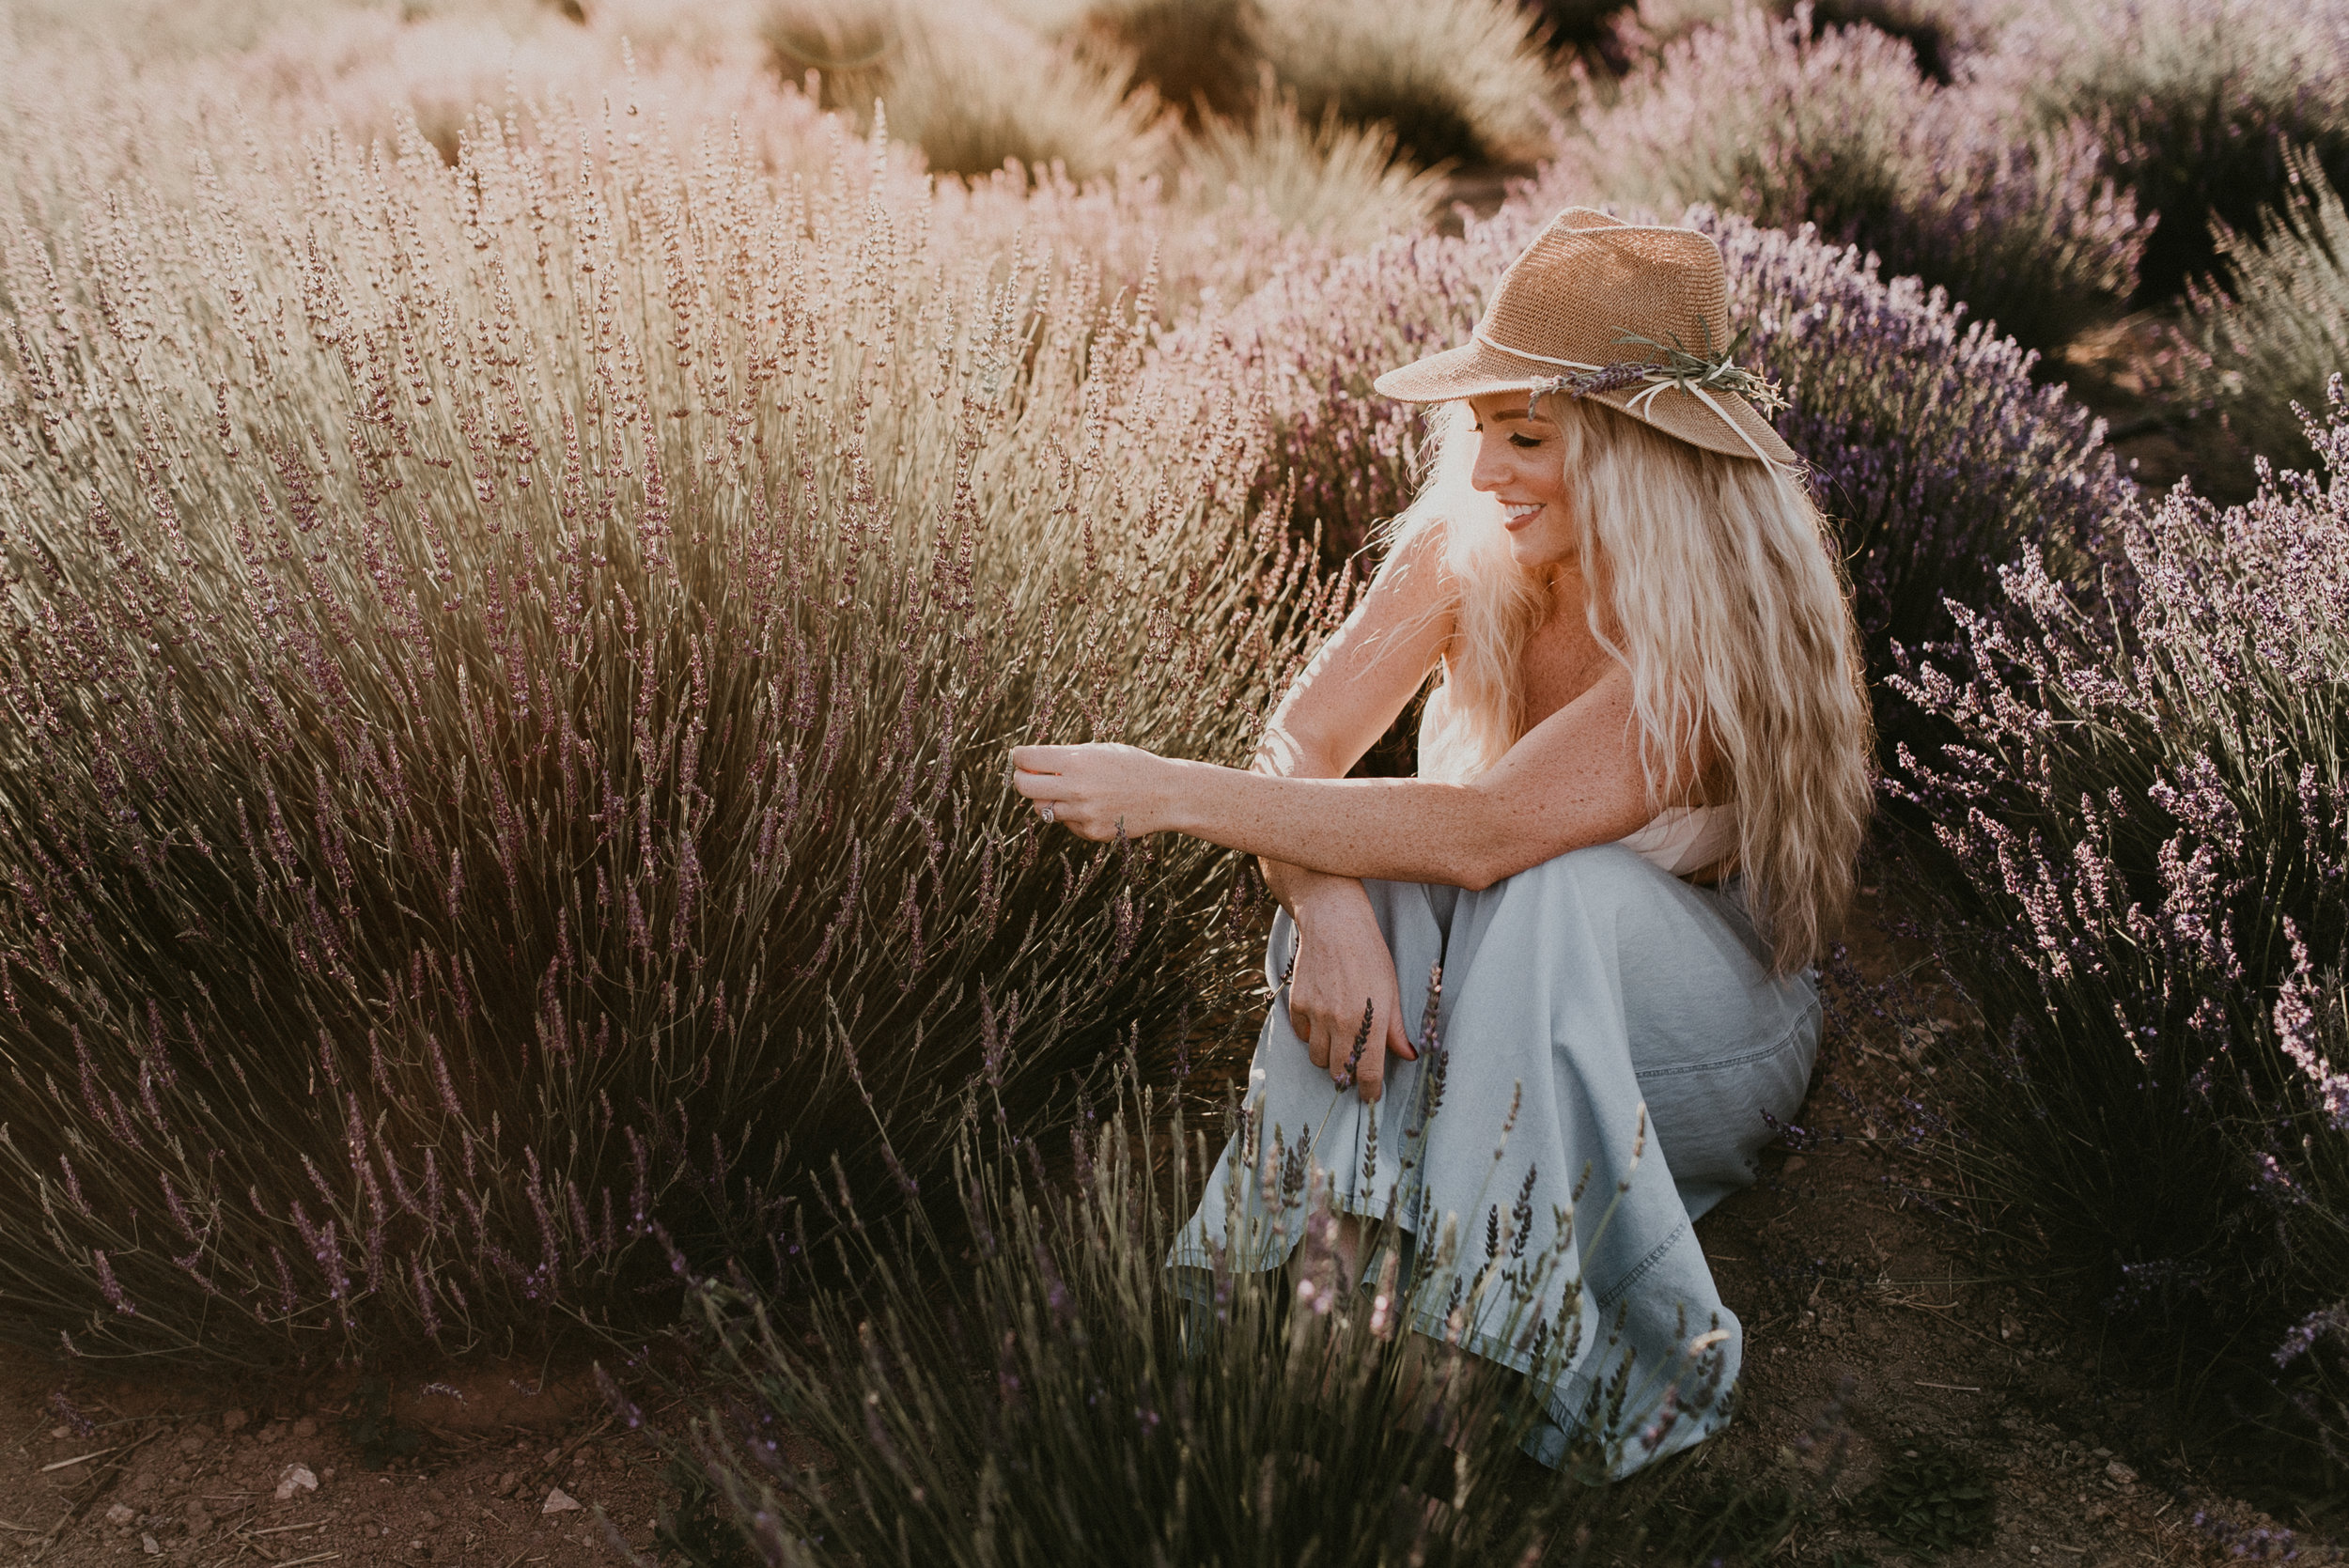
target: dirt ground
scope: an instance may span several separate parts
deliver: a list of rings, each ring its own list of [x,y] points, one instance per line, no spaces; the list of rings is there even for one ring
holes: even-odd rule
[[[1946,1455],[1987,1479],[1994,1527],[1986,1544],[1941,1553],[1947,1568],[2033,1563],[2100,1568],[2284,1559],[2310,1564],[2349,1560],[2337,1543],[2295,1532],[2223,1488],[2183,1454],[2178,1414],[2161,1390],[2134,1387],[2107,1362],[2096,1336],[2064,1291],[2024,1271],[2005,1274],[1936,1194],[1935,1164],[1903,1144],[1904,1099],[1931,1101],[1937,1057],[1963,1039],[1929,975],[1930,954],[1884,931],[1870,889],[1852,937],[1857,978],[1871,989],[1897,972],[1917,976],[1905,1019],[1851,1024],[1870,998],[1846,998],[1842,1028],[1831,1023],[1817,1084],[1800,1120],[1806,1150],[1768,1150],[1763,1181],[1709,1214],[1697,1227],[1725,1299],[1741,1316],[1748,1340],[1738,1418],[1715,1444],[1724,1468],[1755,1474],[1812,1428],[1823,1406],[1840,1398],[1847,1448],[1830,1507],[1797,1532],[1781,1560],[1845,1564],[1914,1560],[1868,1527],[1870,1483],[1905,1456]]]
[[[1760,1185],[1726,1202],[1698,1227],[1726,1299],[1746,1324],[1748,1350],[1737,1417],[1704,1461],[1727,1477],[1766,1477],[1839,1405],[1841,1458],[1828,1489],[1771,1560],[1841,1568],[1921,1562],[1871,1528],[1870,1484],[1906,1456],[1944,1455],[1986,1480],[1993,1530],[1985,1544],[1941,1553],[1946,1568],[2039,1563],[2063,1568],[2205,1564],[2276,1557],[2313,1564],[2344,1560],[2334,1543],[2292,1536],[2180,1458],[2173,1415],[2160,1398],[2101,1370],[2095,1341],[2032,1279],[1987,1274],[1967,1228],[1933,1211],[1932,1170],[1897,1137],[1899,1100],[1925,1086],[1943,1044],[1927,991],[1919,1021],[1831,1030],[1820,1085],[1801,1124],[1817,1141],[1801,1152],[1773,1151]],[[613,1560],[602,1516],[638,1551],[649,1550],[657,1509],[675,1496],[648,1442],[616,1427],[587,1373],[510,1365],[402,1376],[387,1390],[343,1379],[303,1387],[224,1389],[156,1374],[117,1380],[22,1351],[0,1352],[0,1560],[65,1568],[149,1559],[194,1565],[456,1563],[502,1568]],[[1872,927],[1872,897],[1858,923],[1857,971],[1870,986],[1926,955]],[[415,1433],[414,1452],[387,1455],[382,1431]],[[691,1412],[674,1404],[651,1419],[678,1422]]]
[[[413,1433],[417,1447],[403,1456],[366,1443],[369,1393],[349,1381],[308,1389],[226,1389],[161,1377],[118,1381],[66,1370],[17,1350],[0,1366],[0,1561],[69,1565],[146,1560],[189,1564],[477,1563],[500,1568],[612,1560],[600,1513],[637,1548],[648,1546],[662,1483],[650,1447],[618,1431],[584,1373],[541,1380],[537,1366],[494,1366],[404,1382],[392,1390],[390,1433]]]

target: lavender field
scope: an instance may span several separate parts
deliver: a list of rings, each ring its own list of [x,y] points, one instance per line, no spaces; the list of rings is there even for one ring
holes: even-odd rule
[[[1882,735],[1878,817],[1820,1080],[1773,1160],[1862,1143],[1899,1221],[2007,1286],[2159,1421],[2171,1556],[2338,1560],[2349,1509],[2349,3],[2265,0],[11,0],[0,23],[0,1337],[70,1448],[103,1379],[163,1375],[254,1407],[316,1386],[436,1389],[507,1363],[594,1365],[599,1410],[666,1468],[655,1502],[566,1539],[555,1560],[1248,1563],[2004,1560],[1985,1471],[1880,1432],[1824,1372],[1754,1460],[1571,1485],[1518,1456],[1531,1408],[1471,1402],[1464,1453],[1393,1430],[1395,1313],[1330,1312],[1316,1193],[1277,1174],[1309,1279],[1220,1277],[1209,1326],[1159,1266],[1213,1158],[1262,1014],[1266,890],[1241,859],[1183,837],[1091,846],[1041,827],[1008,785],[1012,744],[1101,738],[1240,764],[1279,692],[1350,608],[1422,470],[1423,413],[1371,393],[1379,371],[1465,337],[1499,269],[1565,204],[1691,224],[1721,245],[1742,357],[1787,396],[1777,422],[1842,539]],[[134,1507],[105,1534],[99,1476],[51,1523],[0,1523],[25,1560],[220,1560],[256,1543]],[[400,1528],[352,1559],[490,1560]],[[1798,1336],[1832,1271],[1767,1275]],[[385,1415],[368,1459],[423,1464]],[[1662,1439],[1637,1410],[1609,1442]]]

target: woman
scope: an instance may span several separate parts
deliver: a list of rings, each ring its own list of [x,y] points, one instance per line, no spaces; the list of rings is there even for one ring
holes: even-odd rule
[[[1688,1224],[1752,1175],[1754,1154],[1803,1098],[1820,1026],[1811,966],[1845,901],[1871,803],[1871,737],[1850,612],[1822,523],[1764,412],[1771,391],[1729,360],[1722,259],[1707,236],[1568,209],[1504,272],[1470,343],[1381,376],[1384,395],[1449,405],[1435,468],[1364,599],[1284,696],[1247,772],[1107,745],[1019,747],[1016,784],[1044,816],[1091,840],[1174,830],[1260,857],[1279,906],[1266,970],[1277,992],[1251,1075],[1252,1140],[1309,1151],[1332,1210],[1340,1276],[1351,1287],[1380,1267],[1363,1253],[1370,1220],[1423,1265],[1504,1252],[1560,1261],[1534,1287],[1541,1321],[1425,1292],[1413,1327],[1521,1374],[1570,1343],[1532,1448],[1555,1465],[1577,1436],[1598,1444],[1618,1472],[1699,1439],[1724,1421],[1741,1347]],[[1344,778],[1434,671],[1416,779]],[[1212,1197],[1183,1234],[1177,1264],[1230,1260],[1232,1217]],[[1442,1114],[1414,1130],[1391,1108],[1381,1149],[1378,1103],[1392,1093]],[[1442,1073],[1406,1024],[1425,1013],[1441,1043]],[[1649,1397],[1624,1399],[1626,1362]]]

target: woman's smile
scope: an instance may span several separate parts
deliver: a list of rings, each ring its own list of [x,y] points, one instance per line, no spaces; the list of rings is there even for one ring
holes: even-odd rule
[[[1517,391],[1484,395],[1470,401],[1479,437],[1470,480],[1473,488],[1491,496],[1500,510],[1513,557],[1525,567],[1553,566],[1574,559],[1579,553],[1563,460],[1564,441],[1558,425],[1529,407],[1526,395]]]

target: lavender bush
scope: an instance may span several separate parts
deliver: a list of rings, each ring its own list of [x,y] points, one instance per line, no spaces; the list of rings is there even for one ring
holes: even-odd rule
[[[1259,82],[1261,10],[1256,0],[1094,0],[1072,18],[1066,31],[1083,50],[1129,59],[1136,78],[1148,85],[1163,101],[1196,123],[1206,117],[1243,120],[1255,107]]]
[[[1206,352],[1145,366],[1151,284],[1121,308],[1084,246],[1057,247],[1049,204],[1002,247],[955,242],[972,211],[868,147],[819,179],[773,183],[723,138],[678,155],[655,125],[601,139],[568,112],[478,123],[455,168],[412,128],[390,157],[334,142],[199,156],[191,209],[132,183],[97,191],[70,223],[0,241],[0,1051],[13,1110],[0,1137],[0,1332],[77,1351],[313,1361],[392,1340],[461,1348],[579,1319],[617,1324],[675,1308],[656,1230],[691,1256],[783,1268],[818,1180],[896,1202],[938,1199],[957,1091],[974,1079],[1035,1119],[1112,1034],[1185,1005],[1194,975],[1235,976],[1224,862],[1199,846],[1085,846],[1040,836],[1004,785],[1003,750],[1020,738],[1112,735],[1195,756],[1237,758],[1307,638],[1346,607],[1280,545],[1283,520],[1244,504],[1263,446],[1245,365]]]
[[[2248,231],[2287,194],[2286,147],[2311,146],[2337,184],[2349,178],[2349,6],[2336,0],[2274,5],[2264,0],[2062,0],[2061,4],[2019,8],[1982,67],[1985,79],[2029,106],[2042,126],[2094,126],[2111,176],[2133,193],[2139,210],[2158,220],[2140,264],[2140,303],[2172,300],[2213,265],[2212,218]]]
[[[1059,166],[1080,181],[1155,163],[1162,152],[1165,130],[1155,94],[1129,92],[1130,70],[1122,64],[1084,58],[1052,43],[991,4],[916,8],[892,0],[775,0],[766,8],[760,29],[788,78],[815,71],[831,105],[868,116],[877,97],[886,101],[897,135],[919,146],[932,168],[959,175],[985,174],[1013,163],[1036,170]]]
[[[1420,0],[1412,5],[1365,6],[1347,0],[1261,0],[1260,45],[1280,84],[1294,93],[1309,120],[1331,112],[1353,124],[1383,124],[1392,132],[1400,147],[1418,163],[1529,162],[1548,145],[1545,115],[1557,91],[1523,11],[1510,0]]]
[[[1962,611],[1959,647],[1900,687],[1963,737],[1934,758],[1900,757],[1905,787],[1936,819],[1941,958],[1979,1009],[1986,1031],[1961,1160],[2070,1263],[2093,1270],[2109,1313],[2169,1361],[2217,1365],[2232,1394],[2265,1387],[2285,1396],[2255,1408],[2260,1421],[2341,1460],[2349,1444],[2349,781],[2344,778],[2349,654],[2349,407],[2335,378],[2329,426],[2311,431],[2322,471],[2267,475],[2250,504],[2221,509],[2181,489],[2129,520],[2122,540],[2135,590],[2102,614],[2083,613],[2032,559],[2006,583],[2018,625]]]
[[[1785,1483],[1703,1493],[1715,1507],[1689,1509],[1703,1476],[1675,1456],[1628,1484],[1600,1486],[1610,1450],[1655,1448],[1678,1415],[1629,1383],[1611,1387],[1594,1421],[1612,1436],[1576,1458],[1578,1485],[1517,1452],[1537,1413],[1532,1395],[1586,1343],[1573,1323],[1541,1340],[1532,1374],[1509,1384],[1470,1377],[1462,1351],[1411,1336],[1404,1326],[1469,1279],[1472,1300],[1520,1271],[1530,1278],[1557,1260],[1515,1257],[1505,1219],[1406,1278],[1389,1259],[1359,1292],[1337,1270],[1320,1178],[1262,1129],[1266,1164],[1247,1161],[1237,1180],[1269,1183],[1273,1229],[1301,1237],[1290,1272],[1252,1272],[1238,1252],[1278,1242],[1243,1214],[1238,1192],[1206,1193],[1235,1216],[1233,1251],[1185,1292],[1166,1271],[1167,1252],[1213,1152],[1128,1079],[1119,1112],[1078,1134],[1073,1179],[1056,1183],[968,1123],[958,1173],[965,1222],[947,1238],[916,1226],[845,1227],[837,1285],[775,1309],[718,1280],[694,1281],[695,1365],[713,1372],[723,1403],[670,1442],[716,1494],[752,1560],[781,1565],[843,1562],[1334,1563],[1709,1562],[1735,1545],[1765,1553],[1789,1530],[1804,1499]],[[783,1432],[826,1455],[820,1467],[793,1470],[777,1444]],[[1161,1166],[1138,1153],[1147,1143],[1172,1151]],[[1457,1452],[1438,1436],[1455,1422],[1462,1434]],[[614,1389],[624,1417],[644,1419]]]
[[[1858,251],[1696,208],[1683,216],[1722,245],[1743,359],[1781,383],[1792,405],[1777,424],[1809,466],[1813,492],[1839,531],[1873,670],[1890,669],[1893,643],[1935,643],[1952,629],[1943,597],[1983,606],[1997,598],[1997,569],[2032,549],[2065,576],[2090,575],[2109,517],[2133,495],[2090,415],[2060,388],[2033,380],[2034,355],[1964,315],[1914,278],[1889,281]],[[1417,412],[1375,395],[1369,383],[1381,369],[1465,338],[1490,282],[1548,213],[1546,184],[1459,239],[1401,238],[1325,269],[1282,276],[1237,313],[1233,329],[1245,350],[1267,363],[1282,429],[1275,482],[1295,495],[1297,515],[1341,555],[1359,547],[1376,521],[1407,505],[1420,456]],[[1888,734],[1914,721],[1886,705]],[[1346,312],[1328,309],[1330,300],[1356,302]]]
[[[2285,154],[2291,180],[2282,207],[2263,216],[2258,235],[2240,234],[2221,224],[2216,236],[2224,272],[2223,289],[2189,286],[2193,321],[2178,337],[2186,380],[2206,412],[2217,411],[2253,450],[2279,462],[2303,466],[2310,457],[2302,411],[2319,407],[2327,379],[2349,368],[2349,211],[2312,154],[2295,148]]]
[[[1922,275],[2029,345],[2061,343],[2132,292],[2145,227],[2103,168],[2103,145],[2083,126],[2066,122],[2032,130],[2001,90],[1938,86],[1921,74],[1912,46],[1867,25],[1813,30],[1811,9],[1781,21],[1751,8],[1673,43],[1626,79],[1617,103],[1584,115],[1543,184],[1552,201],[1605,199],[1664,210],[1697,201],[1735,212],[1767,227],[1815,225],[1826,238],[1879,254],[1889,272]]]
[[[1356,127],[1326,114],[1317,124],[1306,122],[1290,96],[1274,89],[1264,94],[1244,122],[1211,116],[1183,141],[1185,169],[1177,186],[1183,206],[1211,223],[1237,212],[1259,212],[1283,234],[1325,246],[1329,254],[1347,254],[1398,233],[1416,233],[1427,227],[1442,194],[1441,175],[1417,169],[1396,157],[1393,134],[1382,126]]]

